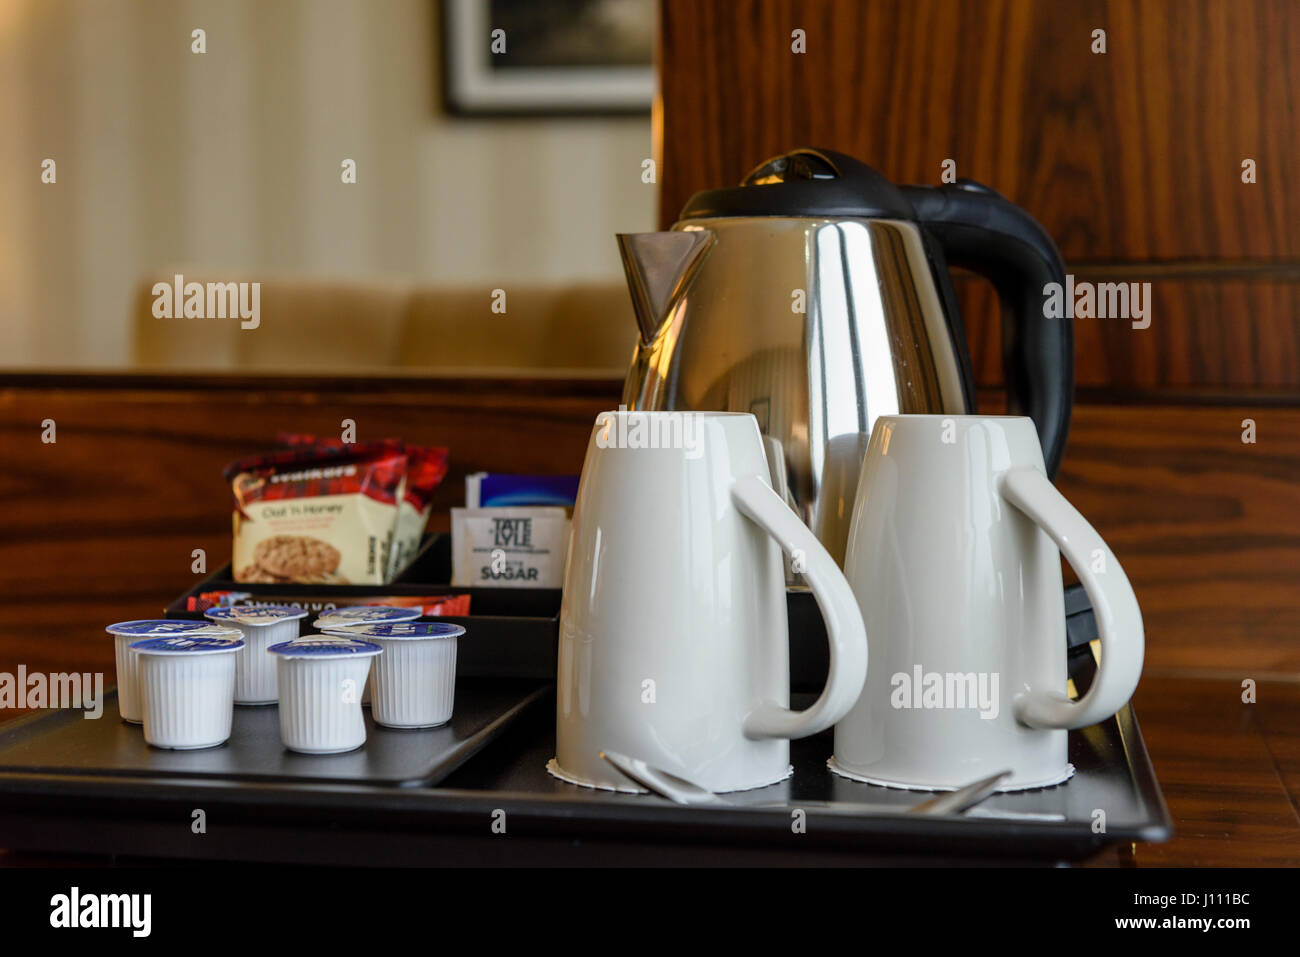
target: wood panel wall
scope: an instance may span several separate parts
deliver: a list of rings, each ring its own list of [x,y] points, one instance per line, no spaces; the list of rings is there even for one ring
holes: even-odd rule
[[[956,174],[981,180],[1032,212],[1055,238],[1072,273],[1094,281],[1152,281],[1155,301],[1151,329],[1134,330],[1117,320],[1078,320],[1078,378],[1081,385],[1122,391],[1207,389],[1300,395],[1300,91],[1300,6],[1290,0],[1084,0],[1069,3],[1011,0],[664,0],[661,4],[661,224],[668,225],[693,191],[738,182],[757,162],[799,145],[825,146],[860,157],[897,182],[937,184],[944,160],[956,160]],[[975,282],[960,289],[982,385],[1001,381],[991,295]],[[792,30],[805,31],[806,53],[792,53]],[[1256,183],[1242,182],[1242,162],[1255,161]],[[1091,52],[1097,28],[1106,32],[1106,53]]]

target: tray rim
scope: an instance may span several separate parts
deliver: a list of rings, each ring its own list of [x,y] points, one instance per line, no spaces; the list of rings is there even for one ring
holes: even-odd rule
[[[516,830],[521,826],[545,837],[649,841],[671,831],[677,841],[701,847],[747,843],[773,847],[788,846],[790,811],[800,806],[797,800],[785,808],[730,807],[725,809],[684,807],[631,795],[576,796],[562,793],[411,786],[184,777],[161,775],[108,776],[92,774],[0,770],[0,810],[43,798],[36,810],[52,821],[68,816],[43,802],[54,798],[73,805],[82,800],[182,806],[200,800],[250,814],[252,823],[274,833],[283,827],[276,815],[313,815],[335,827],[387,818],[385,831],[397,823],[417,825],[422,833],[462,834],[470,821],[479,829],[491,814],[504,809]],[[1058,821],[987,819],[965,816],[866,815],[845,809],[812,805],[804,809],[809,821],[827,826],[810,826],[802,836],[810,849],[891,854],[872,840],[910,838],[925,843],[959,840],[964,855],[993,861],[1009,855],[989,852],[999,844],[1014,840],[1022,857],[1082,860],[1113,844],[1127,841],[1164,842],[1173,836],[1173,824],[1130,703],[1105,723],[1114,722],[1136,791],[1151,815],[1148,822],[1092,834],[1081,819],[1066,831]],[[9,723],[10,727],[49,716],[40,712]],[[549,688],[544,685],[529,695],[529,708]],[[922,857],[935,853],[918,847]]]
[[[257,784],[270,784],[292,789],[314,784],[333,785],[331,779],[320,777],[294,777],[290,775],[250,775],[245,772],[180,771],[158,772],[145,769],[64,769],[35,766],[16,769],[11,765],[0,764],[0,781],[28,779],[82,779],[99,782],[150,781],[170,786],[177,783],[212,782],[235,787]],[[525,679],[513,679],[520,685],[512,703],[472,733],[442,752],[445,757],[434,765],[433,772],[418,776],[372,778],[365,786],[383,790],[436,787],[437,782],[453,773],[486,747],[526,713],[539,704],[550,689],[545,682],[534,683]],[[77,720],[77,709],[45,709],[32,712],[12,721],[0,723],[0,743],[18,736],[39,735],[32,726],[45,722],[62,727],[64,723]],[[113,686],[104,692],[104,702],[117,700],[117,687]],[[115,711],[113,716],[105,715],[101,720],[121,722]]]

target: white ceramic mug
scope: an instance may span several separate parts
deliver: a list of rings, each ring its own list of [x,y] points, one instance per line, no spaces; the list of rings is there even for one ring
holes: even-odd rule
[[[834,724],[858,698],[866,674],[867,648],[861,617],[845,577],[814,536],[772,490],[757,420],[747,413],[619,412],[599,415],[589,443],[573,517],[560,622],[556,756],[547,767],[560,779],[592,787],[633,791],[641,789],[600,759],[601,750],[618,751],[719,792],[774,784],[790,775],[789,739],[813,734]],[[784,548],[805,576],[821,608],[830,638],[831,665],[825,689],[812,707],[800,712],[789,711],[789,652],[782,552]]]
[[[1014,770],[1003,791],[1052,785],[1070,777],[1066,730],[1095,724],[1121,709],[1135,690],[1142,669],[1144,638],[1140,609],[1124,571],[1101,537],[1048,480],[1035,427],[1028,417],[903,415],[880,417],[875,424],[859,483],[845,566],[872,640],[873,667],[860,700],[836,728],[832,770],[862,781],[900,787],[947,790],[1005,768]],[[1072,563],[1092,603],[1100,631],[1102,662],[1087,694],[1076,702],[1068,699],[1061,552]]]

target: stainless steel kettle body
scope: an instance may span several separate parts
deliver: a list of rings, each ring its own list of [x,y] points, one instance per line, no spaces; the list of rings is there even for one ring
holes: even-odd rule
[[[671,232],[619,236],[641,334],[625,385],[624,404],[635,409],[744,411],[757,416],[775,484],[836,559],[842,562],[861,464],[874,421],[880,415],[903,413],[966,413],[976,410],[970,362],[947,271],[947,261],[959,262],[993,279],[1002,297],[1010,408],[1034,416],[1051,469],[1059,463],[1068,424],[1072,387],[1072,349],[1067,320],[1043,318],[1044,284],[1063,280],[1063,268],[1049,237],[1022,211],[986,190],[898,188],[855,161],[828,151],[801,150],[762,164],[739,188],[697,194]]]

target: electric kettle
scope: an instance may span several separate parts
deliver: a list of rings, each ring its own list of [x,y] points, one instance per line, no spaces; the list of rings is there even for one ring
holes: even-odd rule
[[[1032,216],[991,190],[969,180],[942,187],[896,186],[867,165],[835,151],[804,148],[765,161],[736,186],[694,194],[670,231],[617,236],[640,333],[622,398],[628,409],[748,412],[758,419],[774,488],[792,506],[836,560],[842,563],[861,465],[876,417],[904,413],[971,413],[977,410],[970,357],[947,266],[961,266],[993,282],[1001,300],[1003,357],[1010,412],[1030,416],[1037,429],[1050,476],[1064,453],[1073,392],[1073,337],[1069,320],[1044,316],[1046,284],[1064,284],[1064,266],[1052,239]]]

